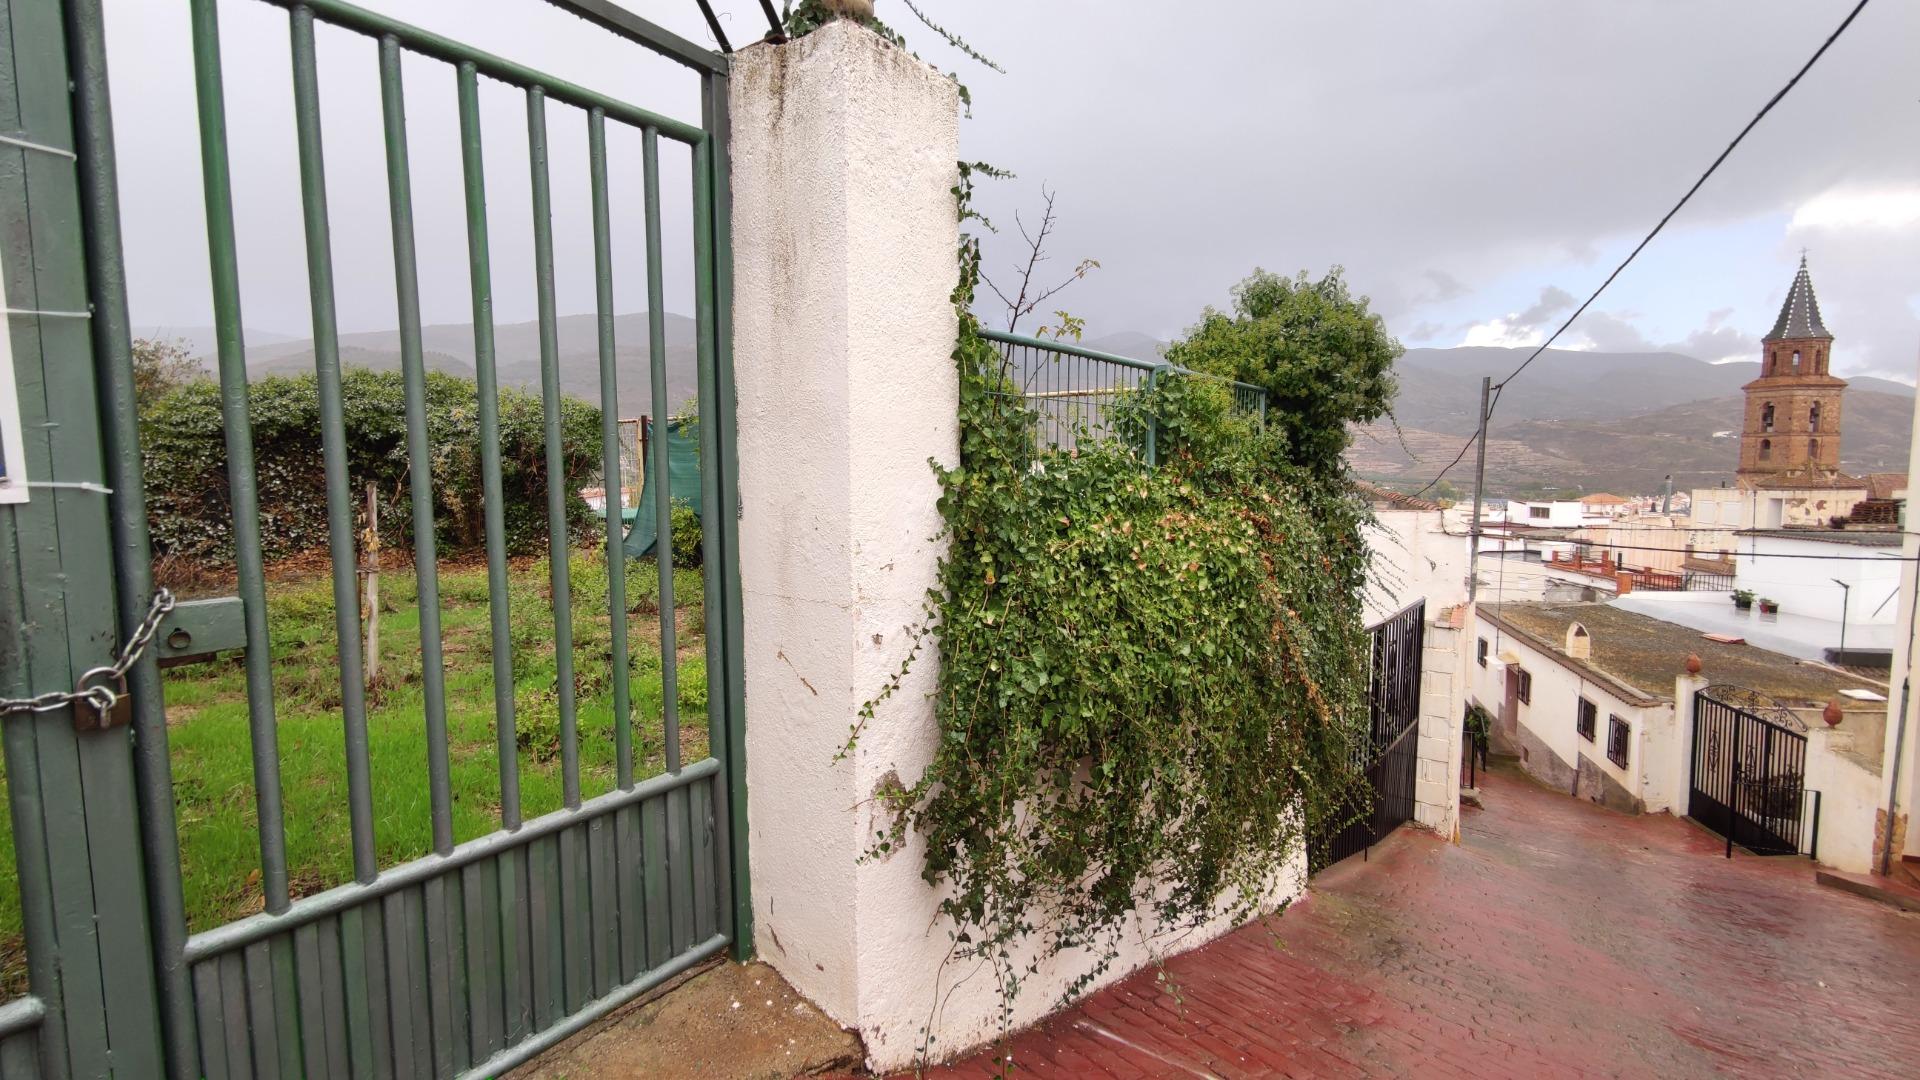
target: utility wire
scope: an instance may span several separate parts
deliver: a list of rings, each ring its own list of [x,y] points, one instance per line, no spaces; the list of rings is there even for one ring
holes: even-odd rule
[[[1774,109],[1835,43],[1868,4],[1870,0],[1859,0],[1839,25],[1794,75],[1765,104],[1747,123],[1680,199],[1578,308],[1511,373],[1494,386],[1494,397],[1488,404],[1487,417],[1490,421],[1500,390],[1515,379],[1582,315],[1651,242],[1704,185],[1752,130]],[[1479,437],[1476,431],[1452,462],[1415,495],[1421,494],[1435,486],[1449,471],[1460,463]]]
[[[1920,562],[1920,557],[1900,555],[1819,555],[1784,552],[1705,552],[1695,551],[1693,558],[1710,558],[1716,554],[1743,558],[1776,558],[1821,561],[1858,561],[1882,563]],[[1481,539],[1501,539],[1536,544],[1563,544],[1571,546],[1611,550],[1680,554],[1682,550],[1669,547],[1613,544],[1590,541],[1562,540],[1549,540],[1537,538],[1502,537],[1482,532]],[[1446,532],[1449,537],[1468,538],[1471,534]],[[1545,566],[1551,563],[1540,563]]]

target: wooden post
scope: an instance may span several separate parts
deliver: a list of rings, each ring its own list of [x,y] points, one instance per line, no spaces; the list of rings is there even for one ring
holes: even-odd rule
[[[366,486],[366,526],[363,535],[364,557],[361,570],[366,580],[364,608],[365,623],[364,666],[368,688],[375,686],[379,678],[379,598],[380,542],[378,526],[377,487],[370,481]]]

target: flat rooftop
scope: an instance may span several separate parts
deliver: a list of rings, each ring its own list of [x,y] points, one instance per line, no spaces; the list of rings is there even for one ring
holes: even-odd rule
[[[1867,547],[1900,547],[1904,540],[1898,525],[1840,529],[1802,528],[1756,529],[1738,530],[1738,536],[1793,540]]]
[[[1838,697],[1841,689],[1866,689],[1885,694],[1885,686],[1749,644],[1729,645],[1705,639],[1700,630],[1598,602],[1547,602],[1483,605],[1481,615],[1571,666],[1584,668],[1630,687],[1649,698],[1672,700],[1675,677],[1682,673],[1689,653],[1702,659],[1704,677],[1713,683],[1736,684],[1765,694],[1788,706],[1819,707]],[[1591,657],[1583,660],[1567,657],[1564,650],[1568,628],[1578,621],[1590,634]]]
[[[1822,619],[1791,611],[1768,617],[1753,609],[1742,611],[1731,604],[1729,593],[1667,592],[1637,591],[1611,602],[1614,607],[1701,631],[1743,637],[1753,646],[1805,660],[1824,660],[1827,649],[1837,648],[1843,635],[1841,624],[1837,620]],[[1848,651],[1891,651],[1896,645],[1896,627],[1890,623],[1853,622],[1846,625],[1844,636]]]

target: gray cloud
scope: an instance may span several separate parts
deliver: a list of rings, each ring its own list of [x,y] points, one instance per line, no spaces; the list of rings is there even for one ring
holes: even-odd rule
[[[1095,256],[1104,268],[1060,298],[1097,333],[1129,329],[1164,335],[1187,326],[1257,264],[1283,272],[1339,264],[1393,326],[1469,282],[1492,282],[1525,266],[1593,256],[1642,229],[1840,20],[1848,0],[1703,0],[1687,4],[1491,0],[1473,5],[1376,5],[1224,0],[1173,18],[1163,0],[927,0],[928,11],[1008,69],[1003,76],[974,65],[919,26],[896,0],[878,2],[918,53],[966,81],[976,104],[963,130],[963,155],[1014,170],[1018,179],[982,185],[980,207],[1001,221],[1036,202],[1042,181],[1060,191],[1059,263]],[[1836,184],[1910,184],[1920,173],[1920,138],[1914,138],[1911,42],[1920,40],[1920,4],[1875,4],[1686,211],[1686,224],[1710,226],[1783,213]],[[136,321],[190,326],[209,319],[185,5],[106,0]],[[292,141],[285,10],[253,2],[220,5],[249,324],[304,334],[307,316]],[[373,48],[365,39],[326,30],[320,40],[341,322],[347,329],[392,326],[393,310]],[[698,119],[697,88],[685,72],[536,1],[366,0],[382,10],[682,119]],[[464,320],[467,307],[451,78],[444,65],[421,62],[406,69],[427,318]],[[1864,364],[1912,366],[1914,257],[1870,241],[1808,235],[1847,345]],[[524,107],[516,94],[489,86],[484,101],[500,317],[529,318],[532,310]],[[552,110],[561,310],[592,308],[581,117]],[[616,292],[622,311],[645,306],[634,248],[633,148],[615,140]],[[665,161],[671,308],[688,309],[683,157]],[[696,41],[707,35],[692,0],[664,0],[635,9]],[[736,45],[764,28],[757,0],[715,0]],[[1006,263],[1018,238],[988,238],[989,263]],[[1672,273],[1650,257],[1635,272]]]
[[[1422,303],[1442,303],[1467,295],[1473,290],[1451,274],[1439,269],[1429,269],[1423,274],[1430,286],[1419,298]]]
[[[1560,313],[1571,310],[1577,302],[1576,298],[1567,291],[1556,286],[1548,286],[1543,289],[1539,299],[1531,306],[1519,314],[1514,321],[1521,327],[1548,329],[1541,325]]]

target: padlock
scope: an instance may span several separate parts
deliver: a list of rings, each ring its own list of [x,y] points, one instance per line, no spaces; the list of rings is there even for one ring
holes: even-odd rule
[[[74,716],[75,729],[79,731],[103,730],[131,724],[133,710],[131,695],[124,675],[109,667],[99,667],[84,673],[77,683]],[[101,701],[102,692],[109,700]]]

